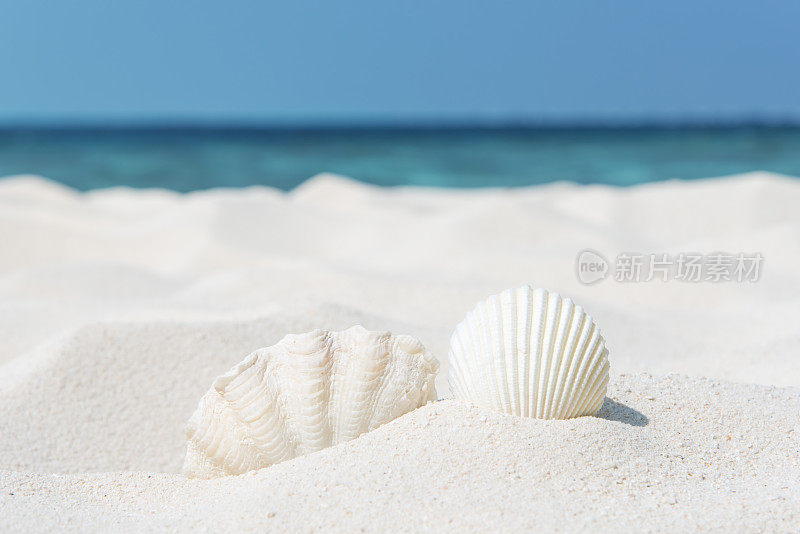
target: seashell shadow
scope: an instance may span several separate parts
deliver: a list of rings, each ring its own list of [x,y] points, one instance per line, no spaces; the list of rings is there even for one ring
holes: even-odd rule
[[[601,407],[594,417],[605,419],[610,421],[614,421],[638,427],[644,427],[649,423],[649,419],[642,413],[624,404],[605,397]]]

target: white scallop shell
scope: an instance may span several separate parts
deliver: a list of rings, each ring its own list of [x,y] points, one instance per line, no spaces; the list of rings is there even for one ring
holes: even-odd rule
[[[186,475],[205,478],[243,473],[325,448],[354,438],[436,399],[434,381],[439,365],[418,340],[410,336],[393,336],[387,332],[369,332],[359,325],[340,332],[317,330],[306,334],[288,335],[275,345],[252,353],[241,363],[215,380],[211,388],[202,398],[187,427],[188,446],[183,468]]]
[[[545,290],[525,286],[517,289],[510,289],[479,303],[457,327],[452,337],[449,354],[449,383],[455,397],[480,406],[515,415],[547,419],[562,419],[595,414],[603,404],[609,376],[608,351],[599,330],[589,315],[571,300]]]

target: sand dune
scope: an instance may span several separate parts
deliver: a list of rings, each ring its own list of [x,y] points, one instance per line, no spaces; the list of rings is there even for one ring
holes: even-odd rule
[[[561,184],[514,190],[445,191],[410,188],[382,189],[330,175],[317,176],[289,194],[265,188],[205,191],[189,194],[119,189],[79,193],[37,177],[17,177],[0,180],[0,379],[0,527],[4,530],[67,528],[75,530],[223,529],[277,527],[365,529],[393,526],[407,530],[519,527],[575,530],[597,528],[790,530],[800,522],[800,330],[800,182],[792,178],[756,173],[732,178],[650,184],[629,189]],[[477,300],[528,282],[572,296],[592,314],[608,339],[613,381],[601,416],[562,422],[524,421],[445,401],[420,409],[350,443],[248,475],[204,482],[178,475],[184,450],[183,426],[212,379],[256,348],[274,343],[286,333],[360,325],[418,336],[443,363],[436,389],[448,398],[446,355],[450,332]],[[759,252],[764,256],[763,274],[756,283],[620,283],[610,279],[587,287],[576,278],[575,257],[585,247],[604,253]]]
[[[524,420],[470,407],[454,401],[442,401],[417,410],[354,441],[242,476],[205,481],[152,472],[58,475],[2,474],[4,490],[14,495],[0,495],[3,528],[19,531],[39,515],[38,525],[57,525],[66,529],[195,530],[279,529],[324,530],[467,530],[538,528],[553,530],[695,530],[791,530],[798,522],[797,488],[800,483],[800,390],[739,385],[673,375],[659,379],[637,375],[616,377],[600,415],[565,421]],[[133,430],[127,437],[136,440]]]

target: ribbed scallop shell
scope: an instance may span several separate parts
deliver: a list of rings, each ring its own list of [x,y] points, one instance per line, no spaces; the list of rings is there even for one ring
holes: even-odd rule
[[[455,397],[480,406],[515,415],[547,419],[562,419],[595,414],[603,404],[609,376],[608,351],[599,330],[589,315],[571,300],[545,290],[526,286],[516,289],[510,289],[479,303],[457,327],[451,339],[449,355],[449,382]]]
[[[317,330],[306,334],[288,335],[275,345],[252,353],[241,363],[215,380],[211,388],[202,398],[187,427],[188,446],[184,466],[184,474],[202,478],[238,474],[261,468],[355,438],[360,435],[436,399],[434,382],[439,363],[428,354],[422,344],[411,336],[393,336],[387,332],[369,332],[359,325],[341,332]]]

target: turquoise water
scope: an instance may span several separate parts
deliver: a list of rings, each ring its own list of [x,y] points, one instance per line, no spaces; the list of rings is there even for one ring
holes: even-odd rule
[[[602,183],[622,186],[672,178],[690,179],[761,170],[800,176],[800,128],[770,127],[740,127],[732,128],[668,128],[504,129],[436,128],[282,129],[216,129],[212,128],[11,130],[0,131],[0,176],[25,173],[39,174],[82,190],[121,185],[137,187],[164,187],[182,192],[219,186],[234,187],[261,184],[289,190],[318,172],[336,172],[373,184],[460,187],[519,186],[566,180],[581,183]]]

